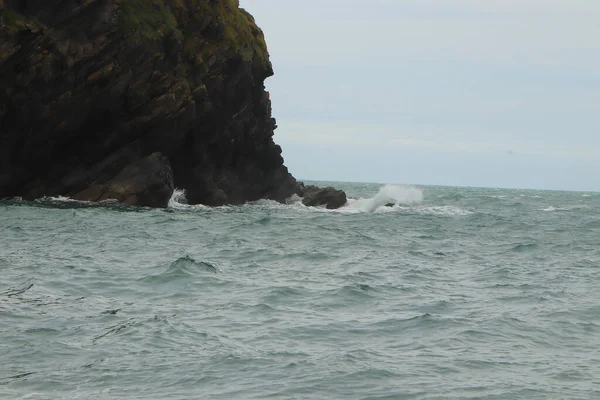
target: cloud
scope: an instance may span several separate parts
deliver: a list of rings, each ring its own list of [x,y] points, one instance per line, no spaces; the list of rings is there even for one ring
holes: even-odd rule
[[[388,149],[392,148],[460,155],[488,155],[503,156],[507,155],[524,156],[536,156],[548,159],[568,159],[593,162],[600,159],[600,148],[592,147],[580,143],[562,144],[555,144],[537,140],[520,139],[502,140],[503,136],[511,136],[506,132],[495,132],[491,140],[475,139],[482,136],[477,132],[453,131],[448,129],[438,130],[423,128],[408,129],[400,126],[314,121],[290,121],[286,120],[281,122],[276,138],[279,143],[288,145],[299,144],[306,146],[312,145],[316,148],[329,147],[341,152],[349,148]]]
[[[261,0],[247,0],[243,3],[252,12],[256,12],[258,22],[264,21],[264,28],[276,58],[306,65],[342,65],[350,63],[369,64],[380,62],[400,62],[407,58],[431,61],[454,60],[501,63],[509,65],[522,64],[556,66],[573,66],[600,65],[600,54],[597,50],[597,39],[600,35],[600,2],[589,0],[555,0],[542,2],[538,0],[506,1],[444,0],[362,1],[327,1],[280,2]],[[269,35],[269,31],[286,33]]]

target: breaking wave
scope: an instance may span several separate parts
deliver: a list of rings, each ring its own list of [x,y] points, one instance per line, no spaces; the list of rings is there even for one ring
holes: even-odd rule
[[[366,212],[374,212],[380,209],[388,209],[392,207],[422,203],[424,198],[423,192],[421,189],[414,187],[398,185],[384,185],[373,198],[359,199],[350,199],[345,208]]]
[[[378,192],[373,197],[355,198],[349,198],[345,206],[333,210],[327,209],[323,206],[311,207],[302,205],[302,198],[295,195],[287,200],[285,204],[270,200],[263,199],[247,203],[240,207],[259,207],[274,210],[282,210],[291,208],[301,212],[335,213],[348,214],[371,213],[400,213],[451,216],[465,216],[473,214],[472,210],[465,209],[450,205],[432,205],[423,204],[424,194],[422,189],[410,186],[388,184],[379,188]],[[203,205],[188,205],[185,192],[176,188],[170,200],[168,208],[174,211],[201,211],[236,208],[241,206],[231,206],[211,207]]]
[[[185,190],[175,189],[169,201],[168,206],[169,208],[178,209],[176,208],[181,208],[181,206],[185,206],[184,207],[188,204]]]

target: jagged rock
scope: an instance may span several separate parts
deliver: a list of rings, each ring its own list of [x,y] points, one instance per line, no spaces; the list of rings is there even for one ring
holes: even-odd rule
[[[327,209],[336,209],[345,205],[347,201],[346,193],[344,191],[336,189],[332,187],[320,188],[312,185],[304,186],[301,182],[300,186],[301,190],[302,203],[306,206],[320,206],[325,205]]]
[[[77,200],[92,201],[116,200],[122,204],[153,207],[167,207],[174,190],[172,171],[168,159],[159,153],[154,153],[149,156],[134,162],[126,167],[114,178],[104,184],[96,184],[72,196]]]
[[[240,9],[237,0],[157,0],[148,2],[136,0],[0,0],[0,176],[0,198],[19,196],[28,199],[46,196],[79,196],[88,189],[97,194],[100,187],[109,191],[122,170],[158,151],[170,162],[175,186],[186,190],[189,203],[237,204],[262,198],[282,200],[300,191],[296,181],[283,164],[280,147],[272,141],[276,122],[271,116],[271,104],[263,81],[273,74],[263,35],[251,15]]]

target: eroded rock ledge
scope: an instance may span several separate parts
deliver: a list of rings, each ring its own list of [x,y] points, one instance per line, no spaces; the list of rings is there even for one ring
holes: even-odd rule
[[[282,201],[293,194],[301,194],[301,188],[283,164],[280,147],[273,142],[273,132],[276,126],[264,80],[273,74],[262,31],[256,26],[254,19],[233,0],[0,0],[0,198],[20,196],[26,199],[60,195],[96,200],[113,196],[128,204],[166,206],[173,186],[186,190],[188,202],[211,205],[236,204],[264,198]],[[152,181],[162,173],[144,172],[140,167],[149,165],[172,173],[172,182]],[[156,196],[146,191],[158,189]]]

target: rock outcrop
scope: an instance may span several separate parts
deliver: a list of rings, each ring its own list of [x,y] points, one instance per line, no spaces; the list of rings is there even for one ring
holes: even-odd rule
[[[171,168],[168,159],[159,153],[154,153],[149,156],[134,162],[126,167],[114,178],[104,184],[96,184],[72,196],[77,200],[98,202],[108,200],[115,200],[125,205],[133,205],[153,207],[165,207],[168,203],[174,190],[173,177]]]
[[[347,197],[344,191],[329,187],[322,188],[311,185],[306,186],[302,183],[299,183],[300,189],[300,193],[302,197],[302,203],[306,206],[324,206],[328,209],[336,209],[344,206],[347,202]]]
[[[284,165],[280,147],[273,142],[273,132],[276,126],[264,80],[273,74],[263,35],[251,15],[240,8],[237,0],[0,0],[0,198],[19,196],[27,199],[60,195],[93,200],[115,197],[126,204],[165,206],[173,186],[186,190],[188,202],[212,205],[241,203],[262,198],[281,201],[293,194],[300,194],[300,187]]]

